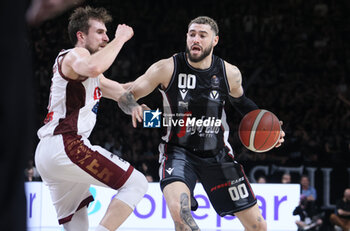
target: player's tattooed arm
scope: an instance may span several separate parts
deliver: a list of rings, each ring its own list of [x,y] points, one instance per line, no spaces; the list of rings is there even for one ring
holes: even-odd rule
[[[118,103],[119,107],[123,110],[123,112],[129,115],[131,114],[133,127],[137,128],[137,122],[142,122],[143,116],[143,111],[146,110],[150,110],[150,108],[146,105],[144,104],[140,105],[137,103],[135,98],[133,94],[128,90],[119,98]]]
[[[175,223],[176,229],[176,231],[180,230],[199,231],[200,231],[199,227],[198,226],[195,222],[191,214],[189,202],[189,198],[187,194],[186,193],[182,193],[180,197],[180,205],[181,203],[180,212],[180,216],[184,222],[186,224],[184,225]]]
[[[133,108],[140,106],[136,101],[135,97],[134,96],[130,91],[127,91],[119,98],[118,103],[118,104],[122,111],[127,114],[130,115],[132,114]]]

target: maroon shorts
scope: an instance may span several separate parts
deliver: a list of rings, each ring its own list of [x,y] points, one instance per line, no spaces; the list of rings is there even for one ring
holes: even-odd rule
[[[91,184],[118,189],[127,181],[134,168],[127,162],[99,146],[90,144],[89,140],[80,136],[79,135],[59,135],[44,137],[39,143],[36,150],[35,157],[36,166],[43,180],[49,188],[52,201],[55,207],[60,224],[70,221],[75,211],[89,204],[93,199],[89,190]]]

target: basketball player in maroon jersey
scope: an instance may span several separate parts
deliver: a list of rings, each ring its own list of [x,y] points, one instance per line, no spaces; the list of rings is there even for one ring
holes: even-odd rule
[[[40,141],[35,152],[35,160],[37,168],[44,182],[48,185],[57,214],[59,224],[63,224],[65,230],[72,231],[80,230],[87,231],[89,227],[87,206],[93,199],[89,189],[91,184],[112,188],[119,191],[111,201],[107,210],[96,231],[114,231],[126,220],[147,190],[148,184],[144,175],[135,169],[127,162],[101,147],[90,143],[88,138],[95,125],[100,98],[105,97],[117,101],[125,91],[122,85],[117,82],[106,78],[103,74],[112,64],[122,47],[133,35],[133,29],[126,25],[118,25],[114,38],[109,42],[105,23],[111,21],[111,17],[104,8],[81,7],[76,9],[70,18],[68,32],[74,48],[61,51],[56,58],[54,65],[48,112],[44,125],[39,129],[38,134]],[[135,107],[141,107],[135,103]]]

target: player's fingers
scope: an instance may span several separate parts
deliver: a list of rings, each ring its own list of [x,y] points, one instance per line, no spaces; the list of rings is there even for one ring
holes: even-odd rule
[[[283,137],[282,139],[281,137],[275,147],[280,147],[284,141]]]
[[[136,123],[134,117],[132,119],[132,124],[135,129],[136,127]]]
[[[134,108],[131,115],[132,115],[132,121],[133,127],[137,128],[135,127],[137,127],[137,122],[142,122],[142,119],[143,111],[141,106],[137,106],[139,107]]]
[[[135,122],[138,122],[136,121],[141,122],[142,122],[141,118],[140,117],[140,107],[138,106],[139,107],[135,108],[133,112],[134,112],[135,118]]]
[[[143,110],[141,106],[138,106],[137,109],[137,120],[140,122],[142,122],[142,118]]]
[[[281,131],[279,140],[278,141],[276,145],[275,144],[275,148],[280,147],[284,141],[284,138],[283,138],[285,135],[284,131]]]
[[[136,116],[134,112],[132,112],[132,124],[135,129],[137,127]]]
[[[279,121],[281,126],[283,125],[283,121]]]
[[[285,132],[282,130],[280,134],[281,139],[282,138],[285,137]]]

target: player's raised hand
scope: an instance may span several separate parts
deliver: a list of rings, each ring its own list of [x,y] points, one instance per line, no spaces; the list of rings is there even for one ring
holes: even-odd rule
[[[119,24],[116,30],[115,35],[116,38],[119,39],[124,40],[122,41],[126,42],[130,39],[131,39],[134,34],[133,28],[129,26],[124,24]]]

